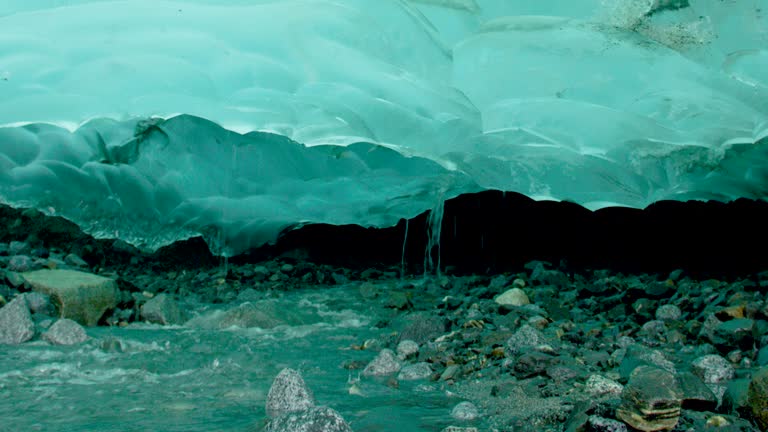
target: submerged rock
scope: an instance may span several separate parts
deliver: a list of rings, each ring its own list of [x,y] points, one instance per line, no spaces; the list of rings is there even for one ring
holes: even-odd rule
[[[399,373],[397,377],[398,380],[408,381],[424,379],[428,378],[432,375],[433,371],[429,363],[424,362],[420,362],[411,365],[407,365],[402,368]]]
[[[268,416],[274,418],[287,414],[307,410],[315,405],[315,400],[313,394],[304,381],[299,371],[287,368],[281,371],[274,380],[267,395],[266,410]],[[281,429],[272,429],[276,431]]]
[[[616,413],[617,417],[632,427],[641,431],[648,432],[670,430],[677,425],[681,412],[682,399],[675,375],[669,372],[652,366],[639,366],[632,373],[622,393],[622,402]]]
[[[452,409],[451,413],[451,417],[456,420],[469,421],[476,420],[479,416],[479,410],[472,402],[465,401],[458,404]]]
[[[31,339],[34,335],[34,324],[24,296],[19,296],[9,303],[0,308],[0,344],[6,344],[13,345],[23,343]]]
[[[88,337],[83,327],[73,320],[67,319],[60,319],[51,326],[47,332],[43,334],[42,338],[51,343],[57,345],[72,345],[84,342],[88,339]]]
[[[95,326],[106,311],[115,307],[118,302],[118,292],[116,282],[112,279],[88,273],[70,270],[39,270],[22,274],[26,282],[36,291],[49,295],[57,307],[61,318],[68,318],[87,326]]]

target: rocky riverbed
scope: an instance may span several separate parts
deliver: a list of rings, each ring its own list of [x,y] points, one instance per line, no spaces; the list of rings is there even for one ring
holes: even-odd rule
[[[116,398],[112,409],[139,399],[146,407],[119,415],[124,428],[104,426],[98,430],[124,430],[135,414],[147,411],[140,430],[376,431],[380,430],[511,431],[741,431],[768,430],[768,271],[732,280],[696,280],[681,270],[666,274],[620,274],[607,270],[573,272],[552,263],[529,262],[520,273],[489,275],[402,275],[398,267],[351,269],[314,264],[297,257],[285,256],[255,263],[159,266],[139,254],[121,265],[104,260],[94,266],[63,245],[52,245],[26,238],[0,244],[0,430],[94,430],[83,399],[74,398],[67,411],[43,411],[29,406],[41,394],[63,395],[78,388],[88,392],[87,376],[121,363],[123,376],[111,368],[99,385],[102,399]],[[175,429],[164,414],[152,411],[152,397],[142,400],[142,387],[171,386],[160,402],[188,392],[238,394],[230,423],[207,429],[204,415],[192,425],[177,419]],[[150,378],[124,372],[156,358],[140,356],[155,349],[163,353],[163,366],[142,366],[160,375]],[[218,413],[228,410],[192,397],[187,408],[178,399],[171,404],[181,411]],[[173,374],[187,374],[200,380],[194,390],[184,390],[185,380]],[[226,377],[204,375],[227,364]],[[243,385],[230,389],[233,380]]]

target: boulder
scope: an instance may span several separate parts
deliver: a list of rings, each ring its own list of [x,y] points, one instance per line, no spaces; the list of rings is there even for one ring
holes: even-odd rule
[[[84,342],[88,339],[88,337],[83,327],[73,320],[67,319],[59,319],[49,328],[47,332],[43,334],[42,339],[56,345],[72,345]]]
[[[23,273],[22,276],[31,287],[35,291],[49,295],[57,308],[61,318],[68,318],[87,326],[95,326],[107,310],[112,309],[117,305],[119,297],[116,282],[112,279],[84,272],[69,270],[47,270],[47,269]]]
[[[0,344],[14,345],[23,343],[29,340],[34,336],[35,328],[26,300],[24,296],[19,296],[1,308],[0,309]]]

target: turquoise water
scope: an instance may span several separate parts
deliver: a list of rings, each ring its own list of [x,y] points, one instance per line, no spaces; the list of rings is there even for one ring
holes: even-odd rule
[[[358,372],[345,369],[342,364],[351,361],[367,362],[377,354],[374,350],[360,351],[349,347],[392,331],[373,327],[384,310],[362,304],[352,287],[330,288],[278,294],[274,301],[298,323],[278,326],[272,329],[240,328],[213,329],[221,313],[216,310],[236,305],[197,305],[196,318],[184,326],[166,327],[142,324],[119,328],[88,328],[90,340],[75,347],[52,346],[41,341],[15,346],[0,346],[0,431],[208,431],[255,431],[263,427],[265,399],[273,378],[284,367],[300,369],[319,403],[333,407],[342,414],[356,431],[435,431],[451,424],[450,409],[461,400],[449,395],[441,383],[427,381],[401,382],[399,388],[389,387],[385,379],[359,378]]]

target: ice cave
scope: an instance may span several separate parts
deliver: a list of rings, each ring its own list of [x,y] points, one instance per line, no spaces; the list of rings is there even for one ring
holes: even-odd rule
[[[702,430],[716,423],[737,430],[768,430],[768,355],[768,232],[768,0],[2,0],[0,14],[0,430],[89,431],[512,431]],[[672,379],[680,387],[659,393],[657,384]]]

